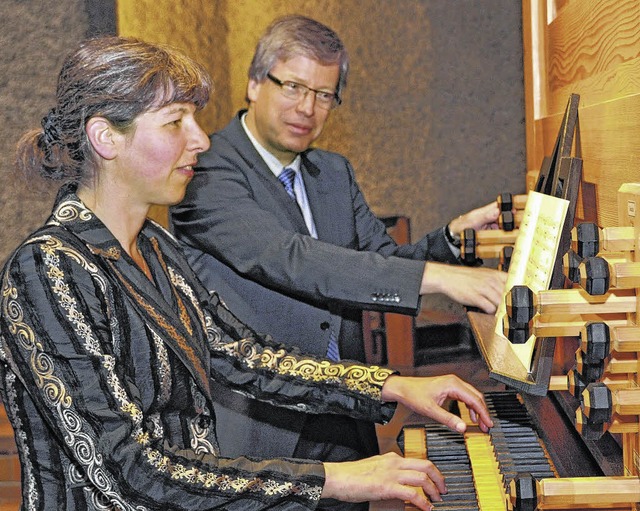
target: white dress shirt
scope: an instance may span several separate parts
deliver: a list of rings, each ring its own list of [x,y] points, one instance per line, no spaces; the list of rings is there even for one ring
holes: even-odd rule
[[[302,174],[300,169],[301,161],[300,154],[286,167],[295,170],[294,191],[296,196],[296,200],[302,213],[309,232],[311,236],[317,239],[317,233],[310,207]],[[278,177],[285,167],[280,163],[278,159],[261,145],[252,134],[248,128],[245,121],[246,113],[241,117],[241,123],[250,140],[273,174]]]

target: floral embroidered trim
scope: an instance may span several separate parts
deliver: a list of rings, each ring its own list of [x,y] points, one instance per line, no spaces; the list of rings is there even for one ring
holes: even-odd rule
[[[15,431],[15,441],[20,453],[20,461],[22,469],[22,478],[23,494],[26,493],[27,498],[25,504],[25,509],[35,509],[38,507],[39,495],[34,473],[34,468],[30,459],[30,451],[26,433],[19,415],[19,409],[16,400],[17,395],[15,387],[15,373],[7,373],[5,384],[5,397],[9,406],[6,411],[11,419],[11,424]],[[6,359],[3,352],[0,349],[0,358]],[[25,493],[24,488],[28,488]]]
[[[369,366],[354,364],[333,363],[327,360],[318,361],[308,358],[297,358],[284,350],[277,350],[260,345],[253,338],[249,338],[227,343],[220,341],[214,343],[213,348],[235,358],[248,368],[263,368],[278,374],[300,377],[309,381],[342,383],[349,389],[380,400],[382,386],[388,377],[396,372],[392,370],[376,366]]]
[[[253,478],[232,478],[226,475],[221,475],[191,467],[186,467],[181,464],[175,464],[167,457],[155,450],[148,448],[144,451],[149,463],[155,468],[170,475],[172,479],[184,481],[193,484],[199,484],[206,488],[215,488],[221,491],[240,493],[263,493],[270,496],[277,496],[296,495],[307,498],[312,501],[319,501],[322,491],[322,486],[303,483],[279,482],[271,479]]]

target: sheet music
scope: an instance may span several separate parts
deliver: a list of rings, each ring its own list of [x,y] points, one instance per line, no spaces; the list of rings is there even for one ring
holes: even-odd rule
[[[509,291],[514,285],[526,285],[532,290],[534,294],[549,287],[564,222],[568,209],[569,201],[533,191],[530,191],[528,197],[523,218],[520,225],[509,268],[505,290]],[[514,344],[507,342],[527,370],[530,370],[531,362],[536,339],[532,334],[525,344]],[[496,313],[496,334],[506,338],[503,332],[503,318],[506,314],[505,300],[503,299]]]

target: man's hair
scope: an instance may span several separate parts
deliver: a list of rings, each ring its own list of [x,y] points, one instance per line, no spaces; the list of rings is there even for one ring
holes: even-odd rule
[[[333,30],[319,22],[300,15],[290,15],[275,20],[267,29],[259,41],[248,73],[250,79],[260,82],[266,79],[269,72],[280,61],[284,62],[292,58],[303,56],[317,61],[324,65],[338,64],[340,70],[336,93],[339,97],[346,86],[349,64],[348,54],[341,40]]]

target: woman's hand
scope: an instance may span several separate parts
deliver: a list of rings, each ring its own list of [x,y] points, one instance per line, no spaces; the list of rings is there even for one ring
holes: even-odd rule
[[[459,400],[465,403],[469,409],[472,420],[478,424],[482,431],[487,432],[493,423],[481,392],[455,375],[450,374],[433,377],[406,377],[395,375],[391,376],[385,381],[382,391],[382,399],[386,401],[393,401],[401,403],[417,413],[431,418],[455,431],[462,433],[466,430],[466,424],[461,418],[441,407],[447,399]]]
[[[433,509],[431,502],[443,500],[440,495],[447,492],[443,476],[431,461],[427,460],[404,458],[394,453],[386,454],[356,461],[335,463],[324,463],[326,478],[322,498],[331,498],[349,502],[362,502],[398,499],[408,501],[421,510],[429,511]]]

